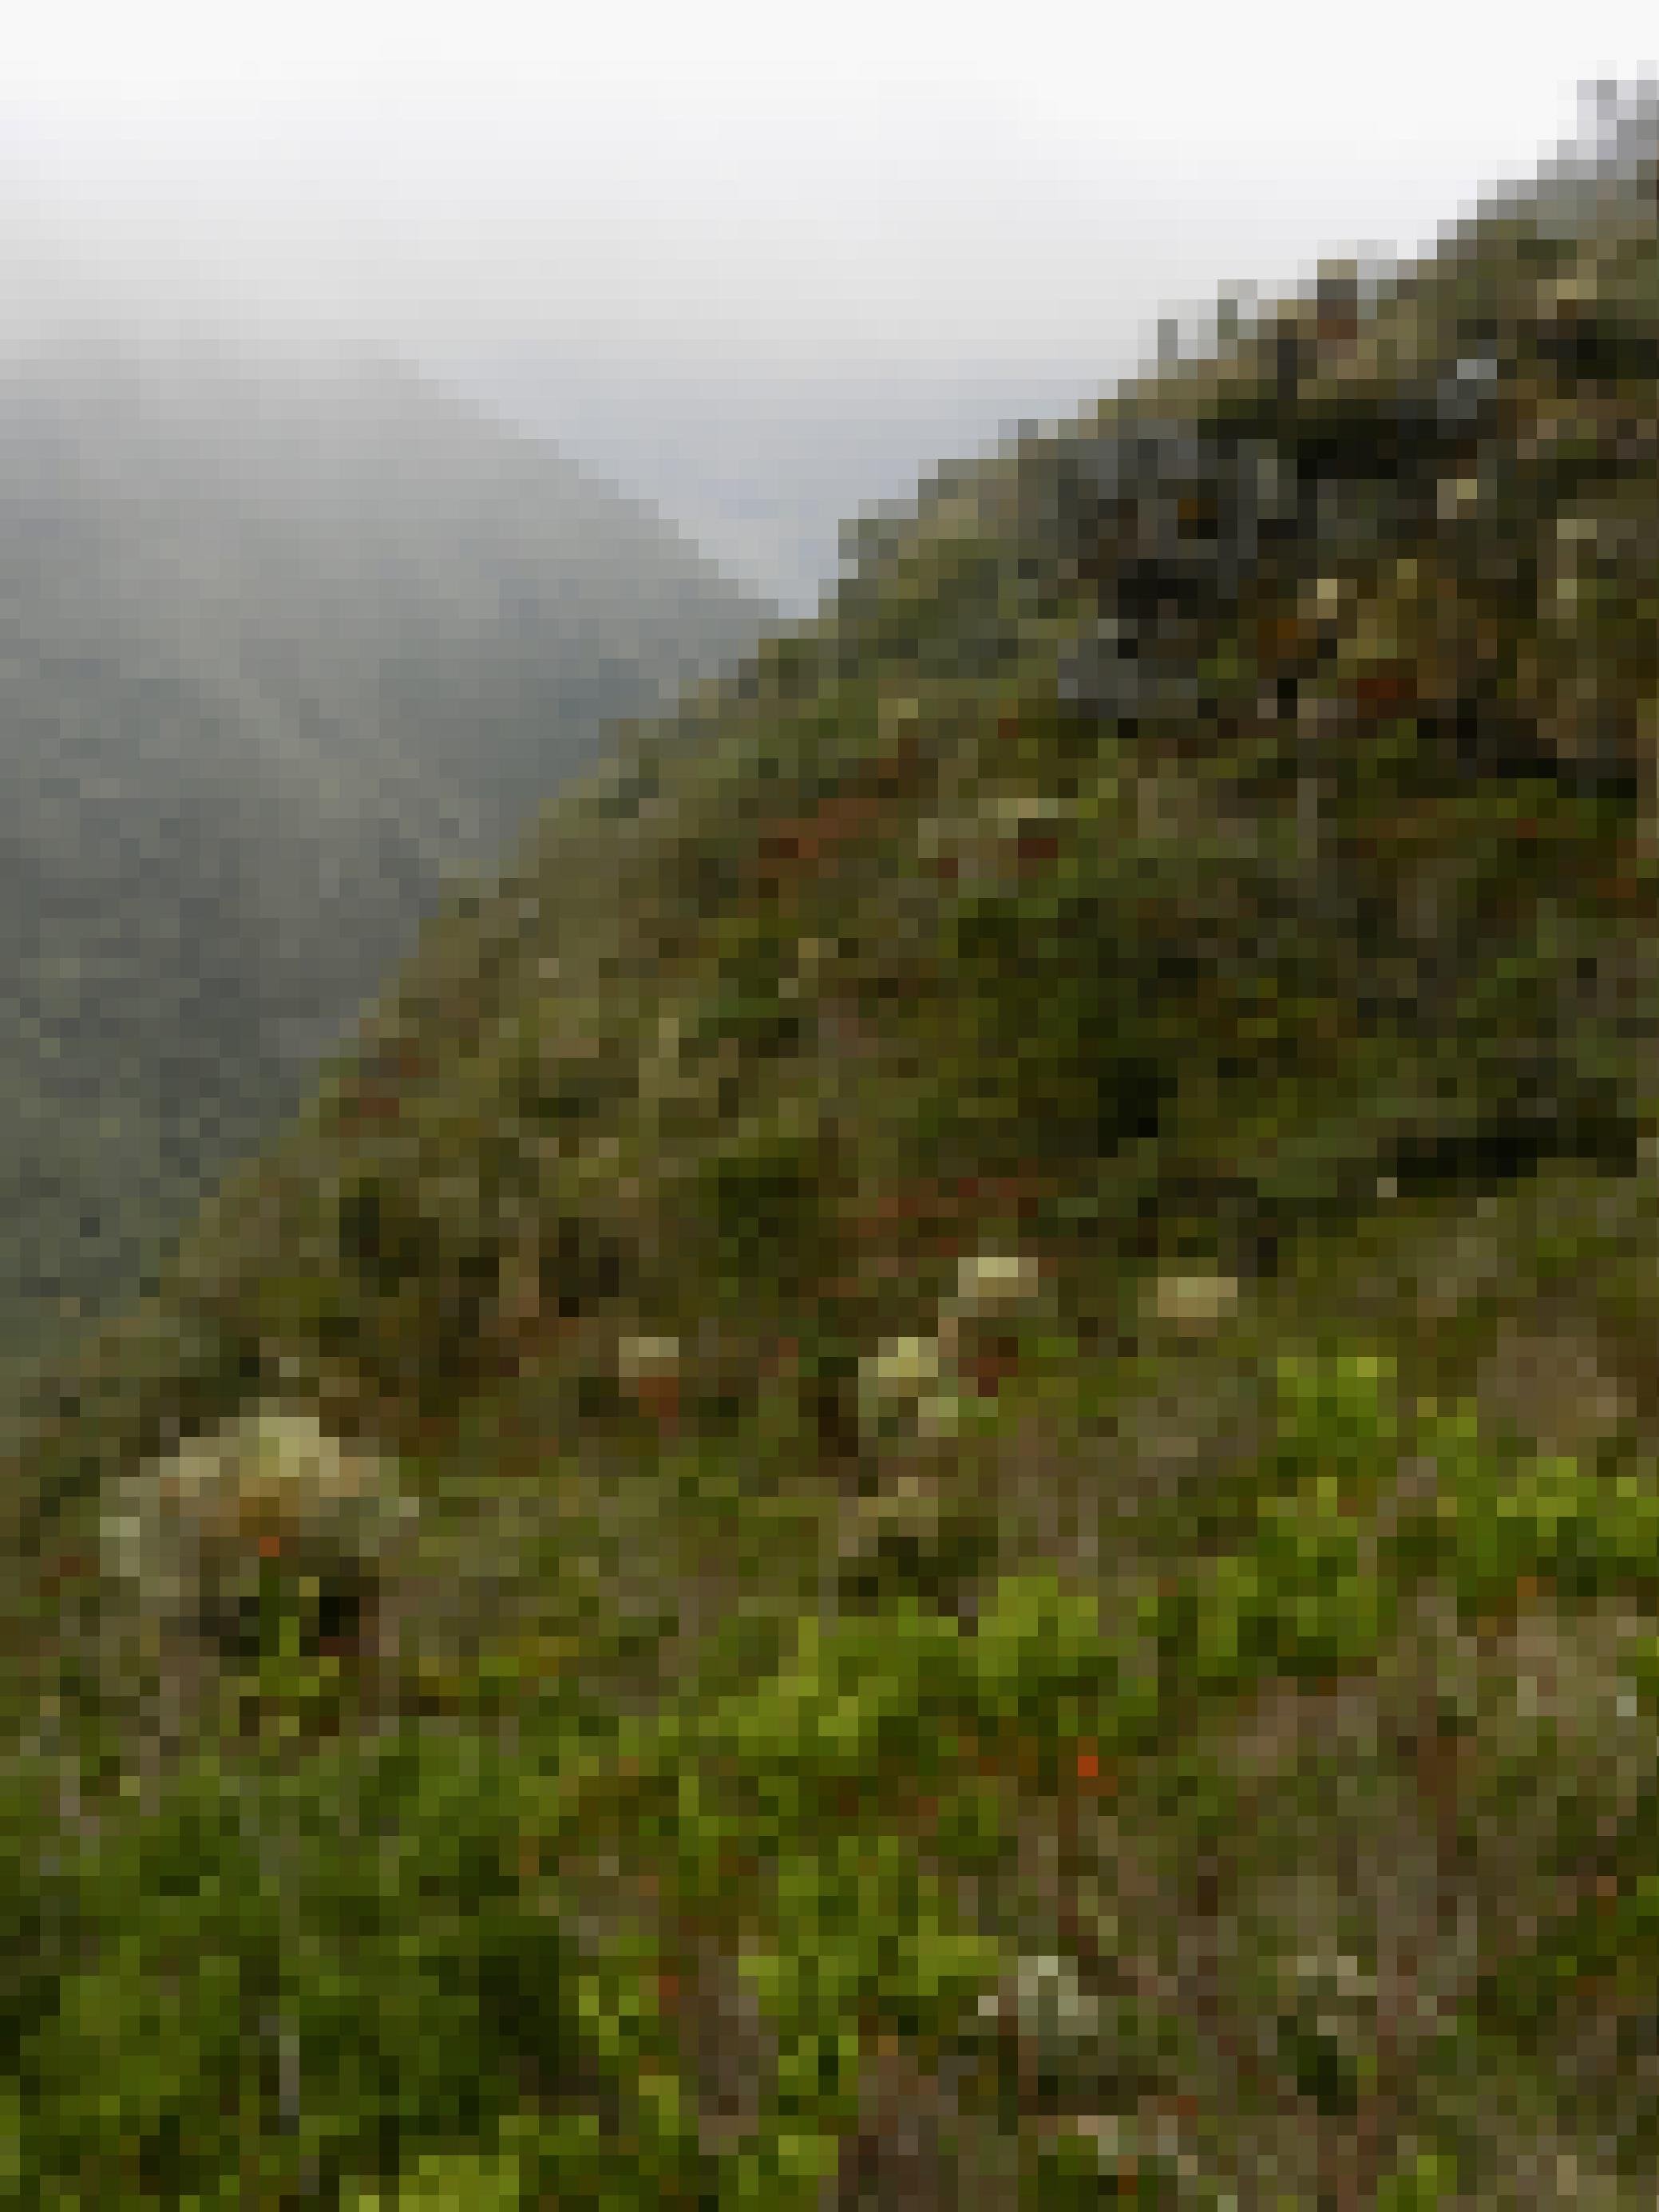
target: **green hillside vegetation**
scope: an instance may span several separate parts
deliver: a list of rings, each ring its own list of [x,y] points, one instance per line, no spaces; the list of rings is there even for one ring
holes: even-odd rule
[[[15,345],[0,365],[0,1360],[44,1350],[64,1314],[95,1313],[136,1294],[161,1245],[224,1171],[279,1130],[313,1084],[319,1060],[384,983],[457,876],[495,868],[508,840],[572,769],[590,762],[605,722],[678,693],[691,668],[750,649],[762,611],[658,523],[550,453],[502,433],[394,367],[81,333]]]
[[[43,1379],[9,1447],[0,2172],[20,2205],[533,2206],[1650,2205],[1659,2163],[1656,1306],[1654,403],[1659,375],[1659,222],[1637,194],[1579,236],[1518,204],[1474,222],[1368,301],[1339,267],[1216,352],[1126,385],[1088,419],[927,488],[820,617],[647,724],[547,811],[492,890],[455,896],[278,1143],[219,1189],[155,1288]]]

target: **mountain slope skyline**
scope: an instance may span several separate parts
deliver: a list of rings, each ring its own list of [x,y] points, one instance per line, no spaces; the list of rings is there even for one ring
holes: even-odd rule
[[[132,1280],[141,1249],[215,1174],[291,1108],[323,1051],[348,1030],[449,886],[496,862],[616,715],[653,708],[750,641],[765,614],[643,507],[620,500],[547,449],[493,426],[409,368],[371,358],[264,356],[241,341],[161,340],[105,325],[13,349],[0,369],[0,794],[6,886],[0,943],[10,1244],[0,1276],[0,1334],[55,1299]]]

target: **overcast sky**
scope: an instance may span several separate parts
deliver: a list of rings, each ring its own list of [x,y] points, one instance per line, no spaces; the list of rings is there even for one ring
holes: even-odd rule
[[[61,0],[9,16],[0,86],[0,155],[21,199],[93,212],[130,266],[164,239],[176,264],[233,270],[268,300],[384,326],[437,318],[473,329],[540,326],[604,356],[668,343],[682,355],[878,365],[1000,360],[1066,368],[1118,351],[1165,304],[1207,300],[1223,280],[1291,281],[1320,247],[1416,247],[1498,179],[1522,177],[1577,124],[1582,81],[1653,75],[1654,16],[1633,5],[1492,10],[1411,1],[1192,6],[839,0],[816,8],[776,0],[294,0],[251,11],[212,0]]]
[[[802,606],[834,568],[837,518],[871,499],[902,496],[922,466],[984,447],[1023,418],[1067,414],[1149,356],[1161,313],[1203,313],[1224,284],[1283,289],[1305,278],[1320,252],[1415,253],[1503,182],[1522,182],[1587,119],[1581,86],[1653,81],[1658,36],[1650,9],[1273,0],[1121,7],[1100,0],[283,0],[253,11],[219,0],[55,0],[8,14],[0,82],[0,342],[30,288],[5,282],[7,253],[73,290],[77,261],[148,301],[216,296],[275,330],[323,328],[395,343],[505,397],[520,418],[672,514],[738,571]]]

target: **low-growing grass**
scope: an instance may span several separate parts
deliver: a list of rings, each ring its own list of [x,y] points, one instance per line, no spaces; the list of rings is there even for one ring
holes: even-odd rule
[[[1221,1552],[1153,1575],[1115,1607],[1056,1571],[990,1572],[975,1625],[898,1596],[865,1615],[799,1617],[788,1638],[732,1624],[640,1721],[563,1696],[546,1652],[491,1638],[441,1714],[318,1742],[311,1727],[326,1676],[269,1667],[250,1684],[259,1726],[199,1747],[146,1806],[85,1776],[78,1827],[44,1763],[8,1791],[6,2019],[8,2166],[47,2203],[296,2203],[321,2187],[418,2204],[452,2185],[463,2202],[811,2203],[854,2117],[871,2054],[895,2039],[931,2071],[955,2065],[963,2127],[1017,2125],[1042,2204],[1102,2173],[1091,2135],[1047,2137],[1002,2102],[985,2008],[1033,1949],[1076,1956],[1076,1943],[1023,1942],[963,1904],[1012,1877],[1028,1828],[1073,1839],[1115,1800],[1164,1845],[1166,1881],[1238,1838],[1242,1782],[1217,1763],[1216,1722],[1260,1693],[1386,1676],[1425,1590],[1443,1594],[1471,1634],[1512,1615],[1547,1583],[1568,1609],[1650,1592],[1659,1578],[1659,1492],[1649,1479],[1492,1449],[1466,1412],[1412,1405],[1380,1357],[1319,1354],[1279,1361],[1277,1424],[1249,1518]],[[1571,1892],[1596,1828],[1592,1803],[1536,1866],[1535,1932],[1484,1973],[1417,2076],[1389,2079],[1387,2055],[1281,2014],[1274,2067],[1320,2111],[1352,2113],[1382,2094],[1422,2138],[1454,2050],[1526,2053],[1589,1982],[1639,1986],[1659,1930],[1640,1856],[1659,1807],[1650,1786],[1620,1811],[1587,1893]],[[1091,2026],[1024,2060],[1058,2118],[1078,2094],[1173,2094],[1213,2067],[1177,2008],[1113,1992],[1111,1915],[1088,1973]],[[770,2026],[775,2061],[753,2138],[716,2154],[700,2139],[680,2033],[695,1928],[713,1931]],[[1487,1808],[1536,1802],[1559,1754],[1549,1735],[1529,1782],[1510,1753]],[[577,1905],[599,1864],[637,1905],[600,1928]],[[1659,1669],[1650,1638],[1627,1656],[1624,1697],[1654,1711]],[[1430,2144],[1391,2185],[1400,2203],[1421,2202],[1443,2154]],[[605,1649],[603,1627],[574,1626],[571,1656]],[[719,1487],[687,1455],[679,1495]],[[1262,1819],[1266,1872],[1292,1863]],[[1434,1473],[1401,1499],[1402,1464]],[[1241,1962],[1229,2003],[1251,2002]]]

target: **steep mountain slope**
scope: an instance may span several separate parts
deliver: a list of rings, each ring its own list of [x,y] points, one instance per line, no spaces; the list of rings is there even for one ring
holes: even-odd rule
[[[1145,379],[1065,434],[930,488],[825,617],[646,728],[550,811],[492,893],[454,901],[281,1144],[218,1194],[158,1290],[44,1387],[10,1457],[9,1996],[0,2018],[12,2169],[53,2202],[1062,2206],[1121,2195],[1209,2205],[1650,2203],[1655,2182],[1656,1310],[1653,402],[1659,374],[1659,225],[1635,191],[1585,234],[1503,211],[1364,302],[1338,270],[1222,356]]]
[[[920,467],[939,453],[963,454],[993,447],[1010,435],[1009,426],[1073,416],[1105,382],[1098,360],[1070,376],[1036,368],[971,370],[963,361],[897,373],[841,360],[814,373],[782,371],[775,362],[722,364],[719,374],[685,368],[667,382],[654,363],[590,365],[559,348],[460,354],[447,372],[483,404],[625,482],[649,487],[652,497],[732,575],[746,577],[797,619],[811,616],[838,576],[838,550],[848,518],[890,501],[908,505]],[[988,346],[1006,332],[985,331]]]
[[[46,1325],[54,1302],[130,1294],[155,1238],[221,1170],[277,1127],[313,1079],[318,1057],[407,951],[450,873],[489,865],[567,772],[589,757],[604,720],[671,697],[694,671],[753,642],[760,611],[654,522],[549,453],[495,430],[396,367],[97,337],[82,329],[15,348],[0,368],[0,1043],[7,1251],[0,1267],[0,1347],[10,1352]]]

